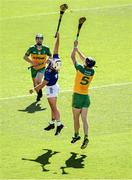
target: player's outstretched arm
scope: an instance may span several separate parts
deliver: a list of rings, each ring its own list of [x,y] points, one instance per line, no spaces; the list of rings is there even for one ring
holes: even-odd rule
[[[77,47],[78,49],[77,45],[78,47],[78,41],[76,41],[78,40],[74,41],[74,47],[71,54],[71,58],[74,65],[76,65],[77,62],[76,57]]]
[[[56,36],[57,34],[55,43],[54,47],[53,54],[58,54],[59,50],[59,47],[60,39],[58,31],[57,33]]]
[[[25,54],[23,58],[25,60],[30,63],[32,63],[31,59]]]
[[[46,84],[47,86],[48,81],[44,80],[43,81],[43,82],[38,85],[33,88],[35,89],[30,89],[29,92],[31,95],[34,91],[34,90],[38,92],[38,91],[44,87]]]
[[[84,63],[86,58],[85,56],[77,47],[77,52],[80,58]]]

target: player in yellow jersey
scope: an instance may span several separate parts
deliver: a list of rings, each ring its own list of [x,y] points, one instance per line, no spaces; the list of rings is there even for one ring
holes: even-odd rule
[[[43,42],[43,35],[41,34],[37,34],[35,38],[36,42],[36,44],[30,47],[27,51],[24,56],[24,58],[27,62],[31,64],[31,74],[33,82],[34,87],[41,83],[42,80],[44,75],[47,59],[47,56],[51,57],[51,53],[49,47],[46,46],[42,44]],[[42,96],[42,90],[40,89],[38,93],[37,91],[38,96],[37,94],[37,99],[35,100],[39,101]]]
[[[86,57],[82,54],[78,48],[78,40],[74,41],[74,47],[71,54],[71,58],[76,70],[76,74],[75,81],[74,89],[72,101],[72,108],[74,123],[74,135],[72,138],[72,139],[71,143],[75,143],[77,141],[81,138],[79,134],[80,123],[79,121],[80,115],[83,123],[84,138],[83,142],[81,146],[81,149],[83,149],[87,147],[89,141],[88,136],[88,108],[90,104],[89,91],[88,92],[89,87],[94,75],[94,68],[93,68],[96,62],[90,57]],[[84,65],[81,65],[77,63],[76,57],[77,53],[82,61],[83,61]]]

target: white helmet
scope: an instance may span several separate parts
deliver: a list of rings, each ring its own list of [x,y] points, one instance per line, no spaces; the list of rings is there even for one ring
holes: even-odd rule
[[[62,64],[60,59],[56,58],[53,58],[51,62],[52,63],[52,67],[56,70],[58,70],[56,71],[60,70]]]

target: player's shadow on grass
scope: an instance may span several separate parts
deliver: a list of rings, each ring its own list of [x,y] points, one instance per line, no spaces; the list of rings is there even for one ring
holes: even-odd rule
[[[68,174],[65,170],[65,169],[70,168],[84,168],[85,165],[83,163],[84,159],[88,156],[84,155],[80,155],[80,157],[76,157],[79,155],[77,153],[71,152],[71,157],[65,161],[65,165],[67,166],[61,167],[59,168],[62,169],[62,174]]]
[[[35,159],[32,159],[22,158],[22,160],[33,161],[41,164],[42,170],[42,171],[46,171],[44,172],[49,171],[49,170],[44,167],[47,165],[52,163],[49,162],[49,159],[54,155],[60,152],[49,150],[51,149],[42,149],[44,150],[48,151],[47,152],[39,156]]]
[[[37,111],[42,111],[47,109],[45,108],[41,108],[41,105],[36,102],[34,102],[28,106],[23,110],[18,110],[18,111],[30,113],[35,113]]]

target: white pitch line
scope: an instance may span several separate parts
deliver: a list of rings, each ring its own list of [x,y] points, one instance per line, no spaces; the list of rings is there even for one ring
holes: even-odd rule
[[[131,7],[132,5],[132,4],[125,4],[121,5],[109,6],[99,7],[89,8],[77,9],[73,9],[73,13],[75,10],[76,12],[79,11],[89,11],[93,10],[91,11],[96,10],[108,9],[112,9],[126,7]]]
[[[8,17],[0,18],[0,21],[8,20],[20,18],[33,17],[40,16],[44,16],[51,15],[58,14],[58,12],[50,12],[48,13],[42,13],[34,14],[26,15],[18,16],[14,16]]]
[[[88,89],[96,89],[94,90],[99,89],[112,87],[118,87],[123,86],[132,85],[132,82],[129,82],[125,83],[118,83],[103,85],[99,86],[95,86]],[[67,92],[71,92],[74,90],[69,90],[71,89],[67,90],[63,90],[59,92],[61,93]]]
[[[93,90],[99,89],[113,87],[118,87],[123,86],[132,85],[132,82],[127,82],[125,83],[117,83],[104,85],[91,87],[90,89],[95,89]],[[20,96],[15,96],[0,98],[0,100],[2,100],[14,99],[21,98],[30,97],[34,95],[22,95]],[[74,91],[71,89],[67,90],[69,89],[65,90],[61,90],[60,93],[70,92]]]
[[[90,8],[75,9],[68,10],[66,13],[74,12],[87,11],[92,11],[106,9],[112,9],[116,8],[131,7],[132,5],[132,4],[124,4],[122,5],[109,6],[99,7],[90,7],[92,8],[88,7]],[[40,16],[44,16],[58,14],[58,11],[56,11],[54,12],[41,13],[33,14],[26,15],[16,16],[6,17],[0,18],[0,21],[15,19],[20,18],[33,17]]]

